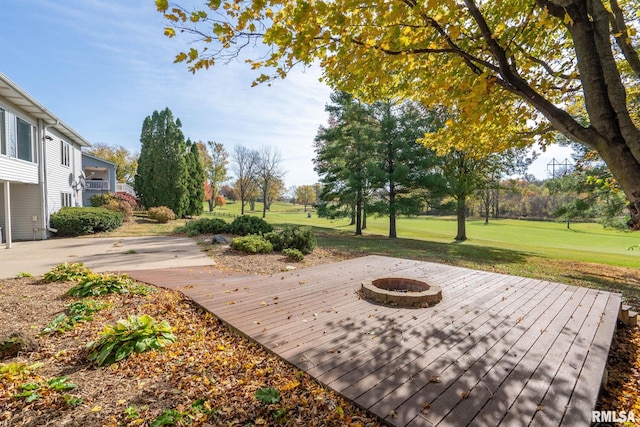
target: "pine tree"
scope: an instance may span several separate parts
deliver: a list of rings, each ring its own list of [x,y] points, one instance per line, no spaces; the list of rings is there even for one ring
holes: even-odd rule
[[[201,215],[203,211],[204,191],[204,187],[205,175],[202,163],[200,160],[200,154],[197,144],[187,140],[187,171],[186,178],[188,183],[189,203],[185,214],[196,216]]]
[[[141,136],[141,149],[135,181],[135,190],[145,208],[160,206],[166,206],[172,209],[177,217],[183,216],[189,205],[189,194],[187,182],[186,146],[184,136],[181,130],[181,123],[179,119],[174,120],[172,112],[167,108],[159,112],[155,111],[143,121]]]

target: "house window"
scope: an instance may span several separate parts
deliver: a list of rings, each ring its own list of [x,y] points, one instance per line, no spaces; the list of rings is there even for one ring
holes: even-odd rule
[[[29,123],[19,118],[16,118],[17,128],[17,157],[22,160],[33,162],[34,160],[34,138],[35,134],[34,127]]]
[[[32,162],[36,162],[35,151],[35,127],[28,122],[0,108],[0,145],[1,147],[0,154],[7,155],[8,153],[10,157]]]
[[[71,158],[70,151],[70,146],[67,142],[61,141],[61,161],[62,165],[66,166],[70,166],[70,156]]]
[[[0,108],[0,154],[5,155],[6,155],[6,149],[7,151],[6,142],[6,127],[5,118],[6,114],[4,109]]]
[[[61,206],[64,207],[68,207],[72,206],[72,197],[71,193],[62,192],[61,195]]]

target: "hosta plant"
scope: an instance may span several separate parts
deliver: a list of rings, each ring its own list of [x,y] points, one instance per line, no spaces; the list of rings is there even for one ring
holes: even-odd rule
[[[21,392],[12,396],[16,398],[23,398],[27,404],[43,397],[40,393],[47,389],[58,392],[61,392],[71,390],[77,387],[77,385],[69,381],[69,377],[65,376],[61,376],[49,380],[45,383],[39,382],[24,383],[19,386]],[[66,403],[73,402],[73,399],[65,398]]]
[[[89,274],[90,270],[81,263],[69,263],[65,262],[58,265],[48,272],[44,274],[44,280],[48,282],[77,281]]]
[[[80,279],[77,285],[71,288],[67,292],[68,295],[78,297],[96,296],[114,293],[128,294],[128,293],[145,295],[149,293],[149,288],[143,286],[137,285],[135,281],[127,275],[105,274],[89,273]]]
[[[159,349],[176,341],[176,336],[172,334],[172,328],[166,320],[158,322],[148,315],[131,316],[126,319],[121,319],[114,325],[107,325],[100,334],[102,338],[86,345],[91,351],[88,358],[99,366],[109,365],[125,358],[133,352],[140,353],[149,350]]]
[[[62,313],[54,318],[51,323],[41,330],[41,334],[48,334],[54,332],[62,333],[71,330],[75,327],[75,324],[86,321],[91,321],[93,318],[91,314],[105,308],[108,304],[99,301],[84,299],[67,305],[68,309],[68,313]]]

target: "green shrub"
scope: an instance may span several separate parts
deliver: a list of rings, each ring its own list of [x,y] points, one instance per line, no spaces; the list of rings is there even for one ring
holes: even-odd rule
[[[304,255],[300,250],[293,248],[286,248],[282,250],[283,255],[284,255],[290,260],[299,262],[304,260]]]
[[[175,220],[176,216],[174,212],[169,208],[165,206],[158,207],[153,207],[148,210],[148,217],[151,219],[156,221],[160,223],[166,223],[171,220]]]
[[[123,217],[121,213],[102,208],[90,207],[66,207],[51,215],[51,226],[56,229],[59,236],[76,236],[109,231],[113,230],[122,225]]]
[[[261,218],[249,215],[244,215],[236,218],[227,227],[227,231],[232,234],[240,236],[244,236],[254,234],[259,234],[261,235],[273,231],[273,227]]]
[[[159,323],[146,314],[141,316],[129,316],[127,320],[121,319],[113,326],[107,324],[100,334],[101,338],[97,341],[88,343],[87,348],[91,350],[88,359],[95,362],[99,366],[111,364],[128,357],[132,352],[141,353],[148,350],[159,349],[176,341],[176,336],[172,334],[172,328],[166,320]]]
[[[127,202],[122,200],[118,200],[114,198],[101,207],[112,211],[119,212],[123,215],[124,221],[131,221],[133,217],[133,209],[131,205]]]
[[[98,193],[93,195],[89,198],[89,202],[91,206],[92,207],[101,207],[108,204],[110,201],[115,200],[115,197],[113,193]]]
[[[78,281],[90,273],[90,270],[83,265],[83,263],[69,263],[65,262],[58,265],[48,272],[45,273],[43,277],[46,282],[76,281]]]
[[[245,236],[234,238],[231,244],[231,248],[242,252],[251,254],[262,253],[271,253],[273,250],[273,245],[269,241],[265,240],[262,236],[258,235],[249,235]]]
[[[202,218],[187,223],[183,226],[175,229],[173,233],[185,234],[192,237],[204,234],[217,234],[227,232],[227,223],[223,220],[219,218]]]
[[[311,253],[317,244],[316,239],[311,227],[299,226],[294,225],[292,226],[285,226],[283,230],[279,232],[273,232],[265,234],[265,238],[273,244],[274,250],[278,251],[282,251],[285,249],[296,249],[305,254]]]
[[[71,288],[67,292],[68,295],[76,297],[98,296],[111,293],[130,294],[128,293],[147,295],[151,289],[137,284],[133,279],[126,275],[88,273],[88,274],[80,278],[77,285]]]

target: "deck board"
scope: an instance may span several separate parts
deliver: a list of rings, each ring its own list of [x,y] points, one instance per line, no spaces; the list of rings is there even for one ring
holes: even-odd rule
[[[589,416],[596,400],[621,302],[620,295],[556,283],[424,262],[377,256],[369,256],[356,259],[265,276],[249,276],[207,268],[192,268],[128,272],[137,280],[179,290],[231,326],[310,374],[329,387],[393,425],[402,426],[514,425],[589,425]],[[359,298],[358,291],[362,281],[383,277],[402,277],[419,279],[442,288],[443,300],[432,308],[413,309],[383,306]]]

